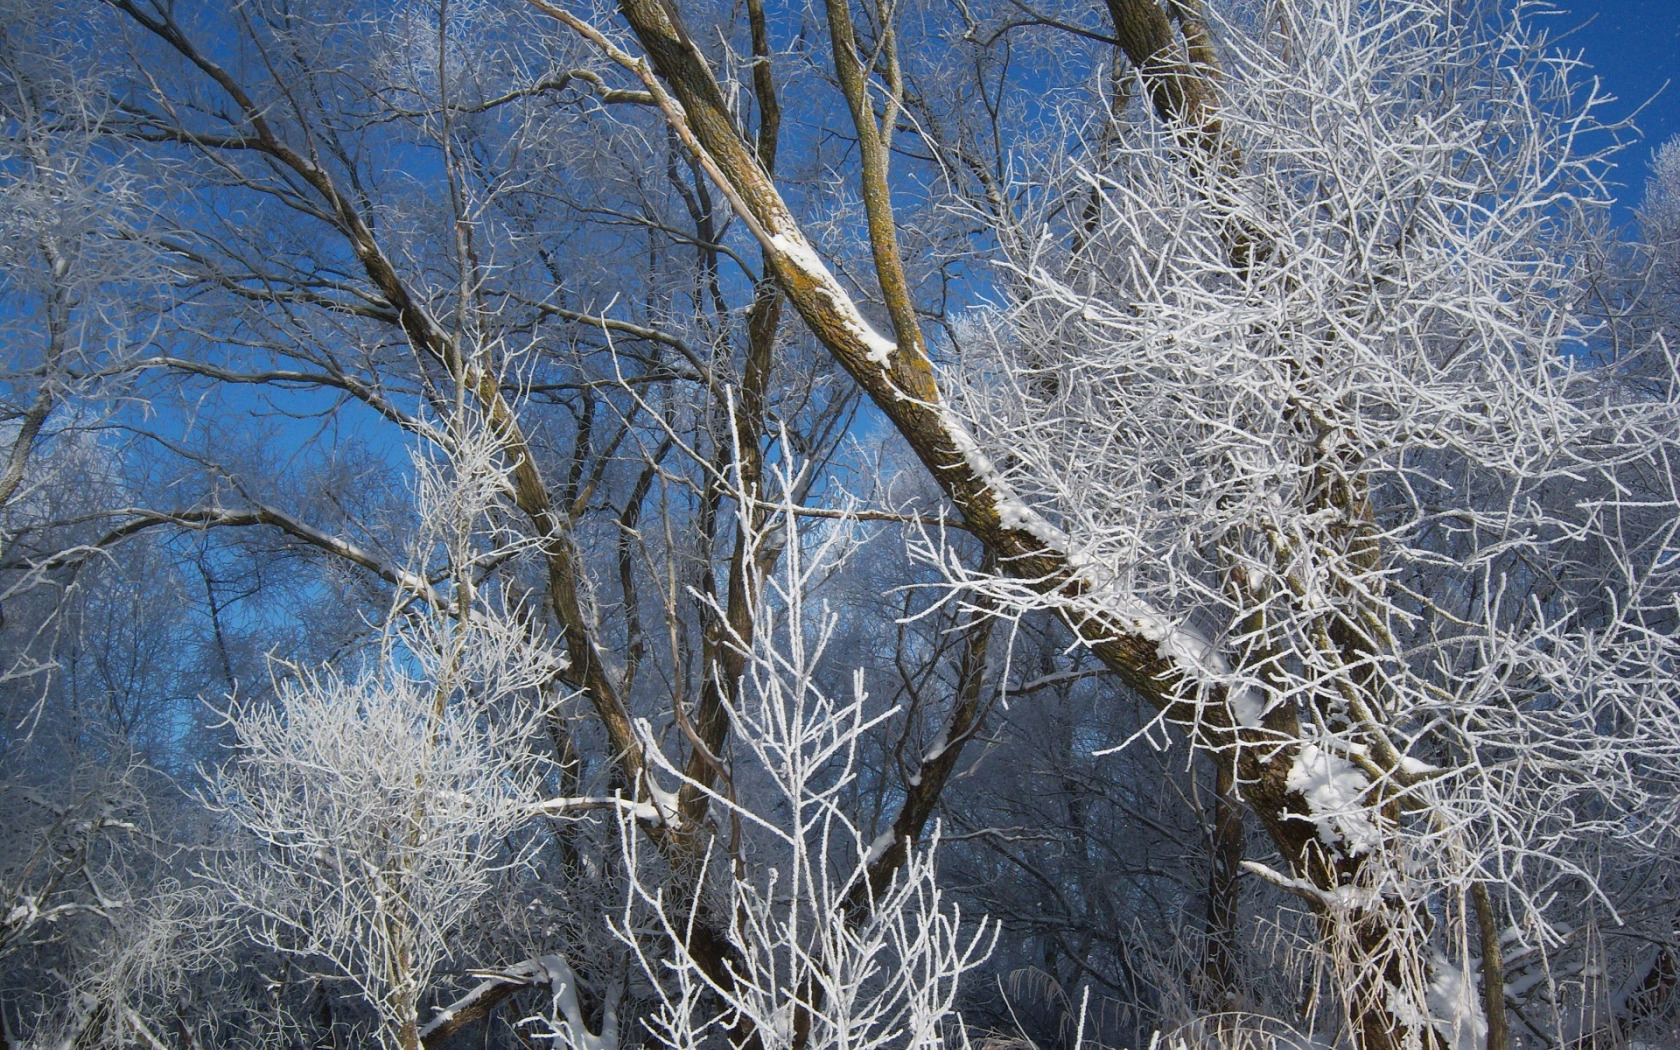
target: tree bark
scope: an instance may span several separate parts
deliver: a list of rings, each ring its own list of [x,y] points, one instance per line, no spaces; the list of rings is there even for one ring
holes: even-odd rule
[[[1502,953],[1499,924],[1486,884],[1477,881],[1472,887],[1471,892],[1478,928],[1481,953],[1483,1004],[1488,1028],[1486,1050],[1507,1050],[1509,1039],[1508,1020],[1506,1016]]]
[[[1240,886],[1245,840],[1242,805],[1236,789],[1234,764],[1216,755],[1217,764],[1206,923],[1203,1009],[1214,1014],[1233,1010],[1238,999],[1237,945]]]

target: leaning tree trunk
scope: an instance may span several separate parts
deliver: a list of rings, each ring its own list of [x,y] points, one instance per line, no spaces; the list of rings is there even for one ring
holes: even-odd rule
[[[1061,602],[1068,625],[1120,679],[1190,733],[1199,746],[1237,755],[1241,794],[1291,869],[1287,881],[1319,914],[1325,943],[1346,978],[1343,991],[1349,1019],[1362,1050],[1390,1050],[1439,1042],[1433,1032],[1401,1020],[1423,1004],[1398,1002],[1390,989],[1422,990],[1427,928],[1413,903],[1385,894],[1380,871],[1391,862],[1387,848],[1372,849],[1322,834],[1305,798],[1286,784],[1303,739],[1293,708],[1285,704],[1255,728],[1239,726],[1222,691],[1197,682],[1160,648],[1158,633],[1087,598],[1091,586],[1069,561],[1053,527],[1019,505],[989,469],[975,439],[943,402],[898,256],[886,174],[888,128],[877,121],[842,3],[830,3],[837,72],[859,134],[864,199],[878,280],[896,331],[891,339],[875,332],[809,241],[755,151],[742,135],[708,63],[677,23],[669,0],[620,0],[620,9],[648,56],[644,61],[619,51],[597,30],[545,0],[532,0],[640,77],[674,129],[756,237],[776,281],[808,327],[900,433],[997,563]],[[1154,0],[1110,0],[1118,38],[1146,79],[1157,115],[1174,127],[1188,162],[1215,174],[1239,161],[1220,138],[1211,51],[1192,4],[1177,3],[1179,30]],[[1239,266],[1249,266],[1266,254],[1249,230],[1234,228],[1226,245]],[[1397,784],[1399,758],[1378,733],[1369,750],[1371,762]],[[1181,47],[1192,61],[1165,58]]]

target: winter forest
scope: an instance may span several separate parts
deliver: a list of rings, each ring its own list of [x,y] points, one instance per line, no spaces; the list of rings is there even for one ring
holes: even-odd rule
[[[0,0],[0,1050],[631,1050],[1595,1050],[1680,1044],[1680,141],[1658,151],[1647,186],[1614,181],[1636,129],[1614,119],[1548,6],[1505,0]]]

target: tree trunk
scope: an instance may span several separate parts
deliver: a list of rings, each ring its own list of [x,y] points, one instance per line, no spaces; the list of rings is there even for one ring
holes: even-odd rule
[[[1234,765],[1216,755],[1217,767],[1206,921],[1206,942],[1203,971],[1204,988],[1201,1007],[1204,1012],[1218,1014],[1232,1010],[1238,1003],[1237,941],[1242,867],[1245,833],[1241,802],[1236,791]]]

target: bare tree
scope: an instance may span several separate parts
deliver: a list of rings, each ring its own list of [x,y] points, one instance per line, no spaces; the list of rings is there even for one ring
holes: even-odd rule
[[[816,544],[803,543],[796,504],[787,501],[746,534],[757,547],[774,532],[787,551],[775,576],[755,572],[746,582],[755,626],[751,640],[732,638],[747,656],[739,705],[729,711],[738,757],[711,798],[730,830],[712,841],[702,863],[702,892],[724,898],[708,910],[727,917],[732,979],[720,982],[690,950],[684,928],[699,919],[700,900],[670,897],[662,879],[649,879],[641,870],[638,833],[624,826],[633,889],[619,931],[658,994],[658,1007],[646,1023],[650,1034],[667,1046],[702,1046],[711,1032],[749,1032],[764,1045],[813,1047],[944,1046],[961,975],[984,959],[991,939],[984,919],[970,933],[939,891],[932,854],[895,826],[870,839],[842,806],[859,773],[859,748],[871,730],[897,712],[872,708],[863,673],[855,672],[845,699],[828,696],[819,681],[838,619],[809,609],[815,590],[851,545],[851,520],[822,524]],[[576,1021],[557,1016],[549,1022],[566,1046],[593,1046]],[[654,943],[678,945],[675,957],[646,951],[642,927],[653,927]],[[903,856],[892,875],[881,880],[879,860],[893,849]],[[794,491],[792,471],[785,467],[779,491]]]

